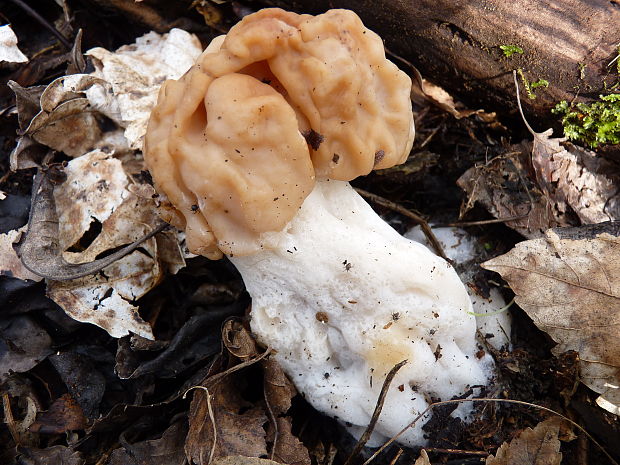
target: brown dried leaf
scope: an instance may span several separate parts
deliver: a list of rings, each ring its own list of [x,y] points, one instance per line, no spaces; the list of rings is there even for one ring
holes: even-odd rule
[[[457,119],[465,118],[474,115],[479,115],[486,121],[491,121],[497,118],[495,113],[486,113],[483,109],[474,110],[468,109],[460,102],[455,102],[453,98],[449,93],[439,86],[422,78],[421,80],[422,86],[412,86],[412,99],[424,99],[429,101],[440,108],[449,113]]]
[[[70,394],[64,394],[53,402],[48,410],[38,415],[36,421],[30,426],[30,431],[43,434],[61,434],[68,431],[85,429],[87,420],[80,406],[73,398]]]
[[[0,382],[4,382],[11,372],[23,373],[28,371],[42,361],[49,355],[53,353],[52,344],[52,339],[49,335],[31,316],[22,314],[11,318],[5,318],[0,321]]]
[[[80,452],[75,452],[69,448],[61,445],[56,445],[45,449],[25,448],[17,448],[20,454],[19,463],[25,465],[83,465],[85,462]]]
[[[92,105],[86,95],[86,91],[93,86],[104,87],[107,83],[93,76],[81,74],[59,77],[48,85],[41,95],[40,100],[40,112],[33,117],[25,131],[25,135],[30,137],[42,144],[71,156],[79,156],[97,147],[112,146],[119,150],[127,148],[127,144],[119,133],[103,133],[100,123],[102,117]]]
[[[567,204],[575,212],[583,224],[588,224],[620,219],[620,196],[615,182],[608,173],[613,172],[603,159],[597,157],[594,152],[566,143],[566,149],[552,154],[548,159],[549,178],[545,181],[552,189],[550,191],[560,215],[565,214]]]
[[[311,461],[308,450],[300,440],[293,435],[291,417],[283,416],[291,407],[291,400],[297,393],[295,387],[287,377],[279,364],[272,357],[262,361],[264,381],[264,389],[265,401],[277,424],[277,438],[276,429],[273,424],[269,425],[268,433],[269,440],[272,444],[274,460],[287,465],[310,465]]]
[[[501,274],[516,294],[515,301],[533,320],[538,327],[549,334],[558,344],[554,349],[555,354],[572,350],[577,351],[580,356],[581,381],[601,395],[597,403],[616,414],[620,405],[620,340],[617,335],[620,324],[620,282],[616,277],[620,275],[620,222],[611,222],[576,228],[549,230],[544,237],[519,243],[508,253],[484,263],[483,267]]]
[[[277,417],[287,412],[291,406],[291,400],[298,393],[292,383],[287,377],[279,364],[272,357],[263,361],[264,384],[265,400],[269,405],[273,415]]]
[[[259,457],[267,454],[266,433],[263,426],[268,420],[262,408],[256,407],[242,399],[239,393],[239,388],[233,381],[239,377],[233,375],[229,375],[210,389],[210,393],[200,389],[195,390],[190,409],[189,420],[190,427],[185,446],[186,455],[199,465],[206,464],[209,460],[214,442],[213,458],[224,457],[231,455],[242,455],[248,457]],[[207,401],[207,395],[210,395],[211,410]]]
[[[234,319],[230,319],[225,322],[222,328],[222,342],[229,352],[236,357],[242,360],[246,360],[255,356],[259,353],[258,352],[255,339],[247,328],[239,321]]]
[[[132,444],[126,444],[125,448],[121,448],[114,450],[107,465],[184,465],[186,462],[183,447],[184,441],[187,431],[187,426],[184,421],[173,424],[163,433],[162,438],[143,441]]]
[[[288,465],[310,465],[311,461],[309,453],[307,449],[299,439],[292,434],[292,422],[290,417],[276,417],[278,428],[278,435],[273,452],[273,457],[276,462]]]
[[[554,207],[554,215],[560,224],[565,223],[563,219],[569,211],[569,207],[574,211],[583,224],[596,223],[620,218],[620,197],[612,179],[608,175],[610,168],[592,152],[565,142],[566,138],[551,138],[552,128],[542,132],[535,132],[525,118],[522,109],[516,72],[513,72],[517,95],[518,107],[525,125],[533,137],[531,161],[538,185]]]
[[[510,443],[506,442],[500,447],[494,456],[489,456],[486,460],[486,465],[560,465],[562,458],[562,453],[559,452],[560,446],[560,441],[558,438],[560,421],[556,416],[539,423],[534,429],[528,428],[524,430],[514,439]]]

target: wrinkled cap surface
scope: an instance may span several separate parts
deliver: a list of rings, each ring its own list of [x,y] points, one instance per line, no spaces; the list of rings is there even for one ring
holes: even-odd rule
[[[166,211],[166,219],[187,232],[188,247],[191,251],[216,259],[222,252],[233,255],[248,255],[261,249],[263,233],[282,230],[295,214],[311,191],[316,177],[349,181],[376,168],[386,168],[405,161],[411,148],[414,133],[410,99],[411,79],[386,58],[381,38],[365,27],[355,13],[347,10],[331,10],[319,16],[299,15],[278,9],[265,9],[246,17],[225,36],[215,39],[188,73],[177,81],[168,81],[163,85],[146,134],[145,158],[159,191],[167,197],[172,205]]]

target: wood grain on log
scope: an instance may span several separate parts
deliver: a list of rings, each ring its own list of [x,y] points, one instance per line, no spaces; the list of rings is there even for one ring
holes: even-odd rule
[[[526,112],[538,122],[548,122],[553,119],[550,110],[559,100],[588,100],[596,97],[618,81],[617,67],[608,65],[617,55],[620,42],[620,5],[617,0],[560,0],[544,2],[536,0],[269,0],[270,4],[309,13],[317,13],[330,8],[348,8],[358,13],[368,27],[381,35],[390,51],[413,62],[426,78],[442,86],[472,107],[512,114],[516,108],[512,70],[521,68],[528,81],[544,79],[549,82],[548,88],[536,88],[535,99],[523,98]],[[505,57],[500,45],[515,45],[523,48],[523,53]]]

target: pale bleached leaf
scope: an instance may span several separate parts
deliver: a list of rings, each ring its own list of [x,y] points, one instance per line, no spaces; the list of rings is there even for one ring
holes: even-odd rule
[[[0,62],[19,63],[23,63],[28,61],[28,59],[19,49],[17,45],[18,41],[16,35],[9,25],[0,26]]]
[[[113,93],[103,93],[99,87],[86,92],[90,102],[118,124],[125,128],[125,135],[133,149],[142,149],[142,142],[152,107],[155,105],[161,84],[168,79],[178,79],[193,65],[202,51],[202,46],[195,36],[180,29],[172,29],[169,33],[161,35],[151,32],[137,39],[135,44],[124,46],[113,52],[100,48],[91,49],[87,53],[93,60],[95,67],[94,76],[102,78],[111,85]]]

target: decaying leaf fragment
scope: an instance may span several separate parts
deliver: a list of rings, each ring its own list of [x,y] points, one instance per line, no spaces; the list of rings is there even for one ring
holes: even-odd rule
[[[620,297],[620,222],[608,222],[584,227],[549,230],[544,237],[519,243],[509,252],[484,263],[482,267],[499,273],[510,285],[516,295],[515,302],[523,308],[538,327],[549,334],[558,343],[553,352],[561,353],[571,350],[578,351],[580,358],[581,381],[601,395],[596,403],[614,413],[619,414],[620,401]]]
[[[120,161],[101,151],[94,151],[70,161],[64,171],[67,180],[53,188],[56,207],[59,211],[58,245],[66,260],[71,263],[92,262],[102,253],[133,242],[151,231],[158,222],[153,200],[141,197],[128,190],[129,180]],[[131,332],[147,338],[153,338],[150,327],[138,315],[137,308],[132,302],[141,297],[158,283],[163,273],[158,258],[158,244],[156,238],[150,238],[136,250],[107,267],[99,274],[65,282],[53,281],[48,284],[48,294],[74,319],[95,324],[105,329],[114,337],[121,337]],[[99,230],[94,238],[86,236],[96,224]]]
[[[559,452],[560,446],[560,441],[558,437],[560,425],[560,420],[556,417],[545,420],[540,423],[533,429],[527,428],[520,433],[518,437],[509,442],[504,443],[497,451],[495,456],[489,456],[486,460],[486,465],[560,465],[563,453]]]
[[[258,458],[254,457],[248,457],[237,455],[233,455],[229,456],[216,459],[212,462],[212,465],[277,465],[277,462],[271,460]]]
[[[14,244],[17,244],[27,228],[23,227],[18,229],[10,231],[4,234],[0,234],[0,276],[12,276],[20,279],[27,280],[40,281],[42,278],[28,270],[23,264],[17,255],[13,247]]]

